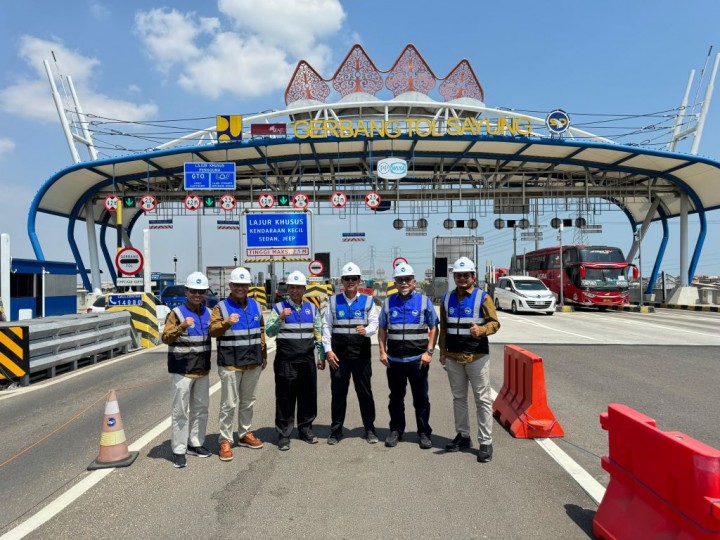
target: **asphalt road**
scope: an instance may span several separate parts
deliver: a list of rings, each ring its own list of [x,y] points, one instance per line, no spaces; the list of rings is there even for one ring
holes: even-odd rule
[[[410,396],[407,400],[409,433],[396,449],[364,442],[356,397],[350,391],[346,437],[338,446],[309,445],[294,438],[289,452],[278,452],[274,430],[274,387],[271,367],[261,376],[255,410],[255,433],[267,443],[262,450],[236,449],[233,462],[189,457],[187,469],[174,469],[169,462],[169,429],[164,430],[140,451],[140,457],[131,467],[114,471],[52,519],[29,534],[27,538],[109,538],[262,537],[395,538],[425,537],[490,538],[588,538],[596,504],[534,441],[514,439],[497,423],[494,430],[496,456],[491,464],[478,464],[473,453],[446,454],[442,448],[454,435],[449,385],[436,356],[429,372],[434,449],[421,451],[414,436]],[[494,338],[491,364],[492,386],[498,391],[502,383],[502,344],[514,343],[543,356],[549,404],[567,435],[554,441],[603,485],[609,481],[598,460],[607,450],[607,434],[599,426],[598,415],[612,402],[624,403],[656,419],[660,429],[681,431],[715,447],[720,447],[720,435],[715,428],[720,406],[715,400],[718,375],[719,315],[661,310],[653,314],[576,312],[548,316],[500,314],[502,328]],[[117,389],[121,413],[130,444],[168,419],[170,399],[163,346],[150,351],[128,355],[11,393],[0,393],[0,491],[3,495],[0,534],[11,531],[79,482],[93,477],[84,469],[96,457],[105,396],[109,388]],[[387,386],[382,365],[376,360],[373,381],[380,439],[387,435]],[[318,435],[328,436],[330,395],[328,373],[319,372]],[[212,395],[206,446],[216,454],[219,391]]]

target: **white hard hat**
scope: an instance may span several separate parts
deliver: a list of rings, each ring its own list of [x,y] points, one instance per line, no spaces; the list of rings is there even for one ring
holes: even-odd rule
[[[185,287],[191,289],[201,289],[205,290],[209,289],[209,283],[207,277],[203,273],[199,272],[192,272],[187,278],[185,283]]]
[[[475,273],[476,271],[475,265],[472,260],[466,257],[461,257],[457,259],[453,265],[452,271],[453,273],[458,272],[471,272]]]
[[[247,269],[242,267],[238,267],[233,270],[230,275],[229,280],[230,283],[241,284],[251,284],[251,277],[250,273]]]
[[[359,267],[355,263],[350,262],[345,265],[342,269],[341,277],[350,276],[362,276],[362,273]]]
[[[404,276],[414,276],[415,274],[413,268],[409,264],[405,263],[401,263],[394,268],[393,274],[393,278]]]
[[[307,282],[306,276],[302,272],[298,271],[294,271],[288,275],[287,281],[287,285],[297,285],[306,286]]]

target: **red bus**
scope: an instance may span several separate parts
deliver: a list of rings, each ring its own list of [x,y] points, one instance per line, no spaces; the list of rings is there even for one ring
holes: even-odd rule
[[[607,246],[566,245],[562,247],[562,279],[563,299],[565,303],[598,307],[617,306],[629,303],[629,280],[631,271],[633,279],[637,279],[637,267],[625,261],[625,257],[619,248]],[[556,246],[535,251],[525,254],[525,271],[529,275],[540,279],[560,298],[560,247]]]

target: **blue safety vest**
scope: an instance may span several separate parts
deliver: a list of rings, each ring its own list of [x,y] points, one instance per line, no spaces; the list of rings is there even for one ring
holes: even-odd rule
[[[489,342],[487,337],[475,338],[470,334],[470,328],[473,323],[479,325],[485,324],[482,307],[487,291],[479,291],[476,287],[471,294],[466,296],[459,302],[456,290],[444,295],[442,300],[446,315],[446,350],[450,352],[484,354],[489,354]]]
[[[217,361],[219,366],[238,367],[252,365],[258,365],[262,363],[261,343],[261,327],[262,313],[258,302],[252,298],[247,298],[247,306],[244,308],[231,299],[227,298],[217,304],[223,319],[227,319],[230,315],[235,314],[239,315],[239,320],[221,336],[217,338]]]
[[[330,297],[330,304],[328,308],[333,314],[333,324],[331,332],[331,349],[344,360],[349,360],[357,358],[370,358],[371,352],[371,338],[357,334],[356,329],[358,325],[367,326],[369,322],[369,312],[374,306],[373,298],[359,293],[349,305],[343,293]]]
[[[168,346],[168,372],[178,374],[199,374],[209,372],[211,365],[211,341],[208,331],[210,319],[210,312],[205,306],[200,316],[183,304],[172,309],[179,323],[183,323],[187,317],[193,317],[194,325],[190,327],[173,343]]]
[[[273,309],[278,315],[286,308],[291,308],[291,314],[281,322],[276,338],[277,349],[276,356],[276,361],[304,361],[310,359],[314,360],[315,341],[314,336],[314,322],[318,312],[316,306],[304,300],[300,310],[296,310],[294,306],[285,300],[274,305]]]
[[[388,322],[387,333],[387,352],[389,356],[402,358],[419,356],[426,352],[429,343],[428,334],[429,327],[425,318],[425,312],[430,304],[428,297],[418,293],[413,293],[406,299],[397,293],[385,299],[383,307]]]

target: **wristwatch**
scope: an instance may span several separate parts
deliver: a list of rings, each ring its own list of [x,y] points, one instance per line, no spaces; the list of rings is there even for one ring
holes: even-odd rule
[[[427,349],[427,351],[426,352],[431,355],[433,355],[435,348],[431,348],[433,349]]]

